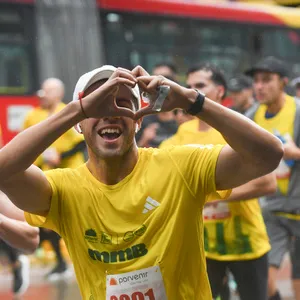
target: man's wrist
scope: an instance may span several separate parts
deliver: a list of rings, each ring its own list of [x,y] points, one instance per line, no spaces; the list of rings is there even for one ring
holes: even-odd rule
[[[85,119],[85,117],[82,113],[82,112],[79,100],[77,101],[73,101],[68,104],[69,105],[71,106],[72,112],[73,110],[75,114],[74,118],[76,119],[76,123],[78,123],[83,120]]]
[[[187,89],[186,87],[185,94],[185,101],[182,103],[181,108],[182,109],[186,111],[190,108],[193,103],[195,103],[196,100],[198,95],[197,91],[193,89]]]

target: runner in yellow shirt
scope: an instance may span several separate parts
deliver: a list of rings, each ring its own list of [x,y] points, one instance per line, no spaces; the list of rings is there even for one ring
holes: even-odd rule
[[[282,299],[277,288],[277,275],[285,253],[291,251],[292,269],[291,275],[292,279],[295,299],[300,300],[300,252],[293,251],[291,246],[295,242],[294,247],[299,250],[300,236],[300,204],[299,200],[300,196],[300,127],[300,104],[297,99],[290,96],[285,93],[285,87],[288,82],[288,70],[284,62],[274,57],[266,57],[259,61],[250,69],[246,73],[254,78],[254,90],[258,103],[246,114],[253,120],[263,128],[280,138],[284,145],[284,156],[275,172],[277,179],[277,190],[275,194],[266,197],[263,213],[272,248],[269,254],[269,300],[278,300]]]
[[[76,168],[84,163],[84,156],[83,152],[85,148],[85,143],[82,135],[78,134],[74,128],[71,128],[62,135],[55,141],[39,156],[35,162],[35,164],[43,170],[49,170],[55,168]],[[49,78],[42,83],[41,88],[37,93],[40,100],[40,106],[32,110],[26,117],[24,124],[25,129],[35,125],[50,117],[52,115],[62,110],[66,106],[62,101],[64,97],[64,85],[62,81],[56,78]],[[51,281],[56,280],[70,275],[70,272],[68,271],[67,264],[63,256],[61,246],[61,237],[55,232],[42,228],[40,231],[40,239],[42,243],[45,240],[49,241],[55,253],[57,263],[50,272],[45,276]]]
[[[75,168],[84,163],[84,156],[83,152],[85,149],[85,144],[82,135],[78,134],[73,128],[65,132],[62,136],[61,136],[37,159],[36,164],[38,166],[43,170],[48,170],[54,168]],[[64,85],[61,80],[54,78],[49,78],[42,83],[41,90],[37,91],[40,99],[40,106],[29,112],[25,119],[23,128],[25,129],[37,124],[46,119],[50,116],[62,110],[66,106],[62,101],[64,97]]]
[[[65,241],[73,261],[77,278],[83,299],[108,299],[112,300],[135,299],[183,299],[207,300],[212,299],[206,272],[203,244],[202,208],[207,200],[227,197],[228,190],[268,173],[276,168],[282,156],[283,150],[279,140],[249,120],[217,104],[195,90],[183,87],[161,76],[150,76],[140,66],[131,71],[110,66],[104,66],[81,76],[75,88],[73,100],[63,110],[20,134],[0,151],[0,188],[9,194],[14,203],[28,212],[26,218],[28,223],[53,229],[60,233]],[[141,109],[138,84],[143,91],[154,94],[161,85],[169,86],[170,90],[161,111],[170,111],[179,107],[199,117],[221,132],[230,145],[173,147],[169,149],[137,149],[134,133],[139,129],[143,115],[154,113],[154,96],[149,107]],[[39,154],[63,133],[75,125],[83,134],[88,146],[89,161],[76,169],[56,169],[45,173],[31,165]],[[251,143],[251,148],[243,146]]]
[[[269,241],[258,201],[255,197],[262,196],[276,191],[276,181],[273,173],[264,177],[255,180],[233,190],[229,200],[242,200],[231,202],[222,202],[206,206],[203,211],[204,219],[204,242],[207,260],[207,266],[209,278],[214,299],[220,295],[222,300],[229,299],[227,290],[224,286],[224,279],[229,269],[235,278],[241,300],[267,300],[267,277],[268,272],[267,253],[270,249]],[[199,119],[197,119],[182,124],[175,135],[161,144],[160,148],[164,148],[170,145],[203,144],[227,144],[221,133]],[[193,67],[188,73],[187,85],[192,88],[197,88],[220,104],[226,92],[226,84],[225,79],[221,71],[212,65],[207,64]]]

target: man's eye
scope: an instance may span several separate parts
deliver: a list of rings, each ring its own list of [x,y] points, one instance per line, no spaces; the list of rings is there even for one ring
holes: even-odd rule
[[[205,87],[205,84],[203,83],[200,83],[196,84],[196,87],[197,89],[201,89]]]
[[[132,109],[132,103],[130,101],[118,99],[116,100],[117,106],[127,108]]]

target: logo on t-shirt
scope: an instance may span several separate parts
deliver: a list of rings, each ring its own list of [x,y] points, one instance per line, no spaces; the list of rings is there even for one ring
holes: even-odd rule
[[[149,196],[148,196],[146,200],[146,202],[144,206],[144,209],[142,213],[145,214],[152,210],[153,210],[161,205],[160,204],[160,203],[155,200]]]
[[[97,243],[98,241],[98,239],[96,231],[93,229],[91,228],[85,231],[85,239],[90,242],[93,243]]]
[[[99,261],[105,263],[113,263],[122,262],[130,260],[141,257],[147,254],[148,250],[145,244],[141,243],[141,244],[134,245],[125,249],[121,250],[110,251],[104,251],[93,249],[88,248],[88,253],[90,258],[95,261]]]

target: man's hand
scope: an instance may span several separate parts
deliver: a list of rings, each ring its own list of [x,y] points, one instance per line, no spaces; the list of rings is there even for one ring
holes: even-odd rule
[[[170,111],[177,108],[188,109],[195,100],[197,96],[197,92],[193,90],[185,88],[174,82],[162,76],[149,76],[147,72],[140,67],[138,67],[132,71],[137,78],[139,86],[141,91],[152,95],[149,105],[147,107],[143,108],[136,113],[135,118],[136,120],[141,118],[146,115],[158,113],[153,110],[157,94],[157,90],[159,86],[165,85],[170,87],[169,93],[164,102],[162,107],[161,112],[166,111]]]
[[[95,118],[101,118],[109,116],[113,117],[116,116],[120,117],[121,116],[128,117],[134,119],[135,115],[133,111],[127,108],[117,106],[116,102],[116,98],[120,85],[126,85],[130,88],[132,88],[137,84],[137,80],[131,71],[122,68],[118,68],[105,83],[98,88],[90,94],[82,99],[82,103],[84,112],[88,117]]]
[[[288,159],[299,160],[300,158],[300,150],[292,139],[290,139],[283,145],[284,149],[284,159]]]

